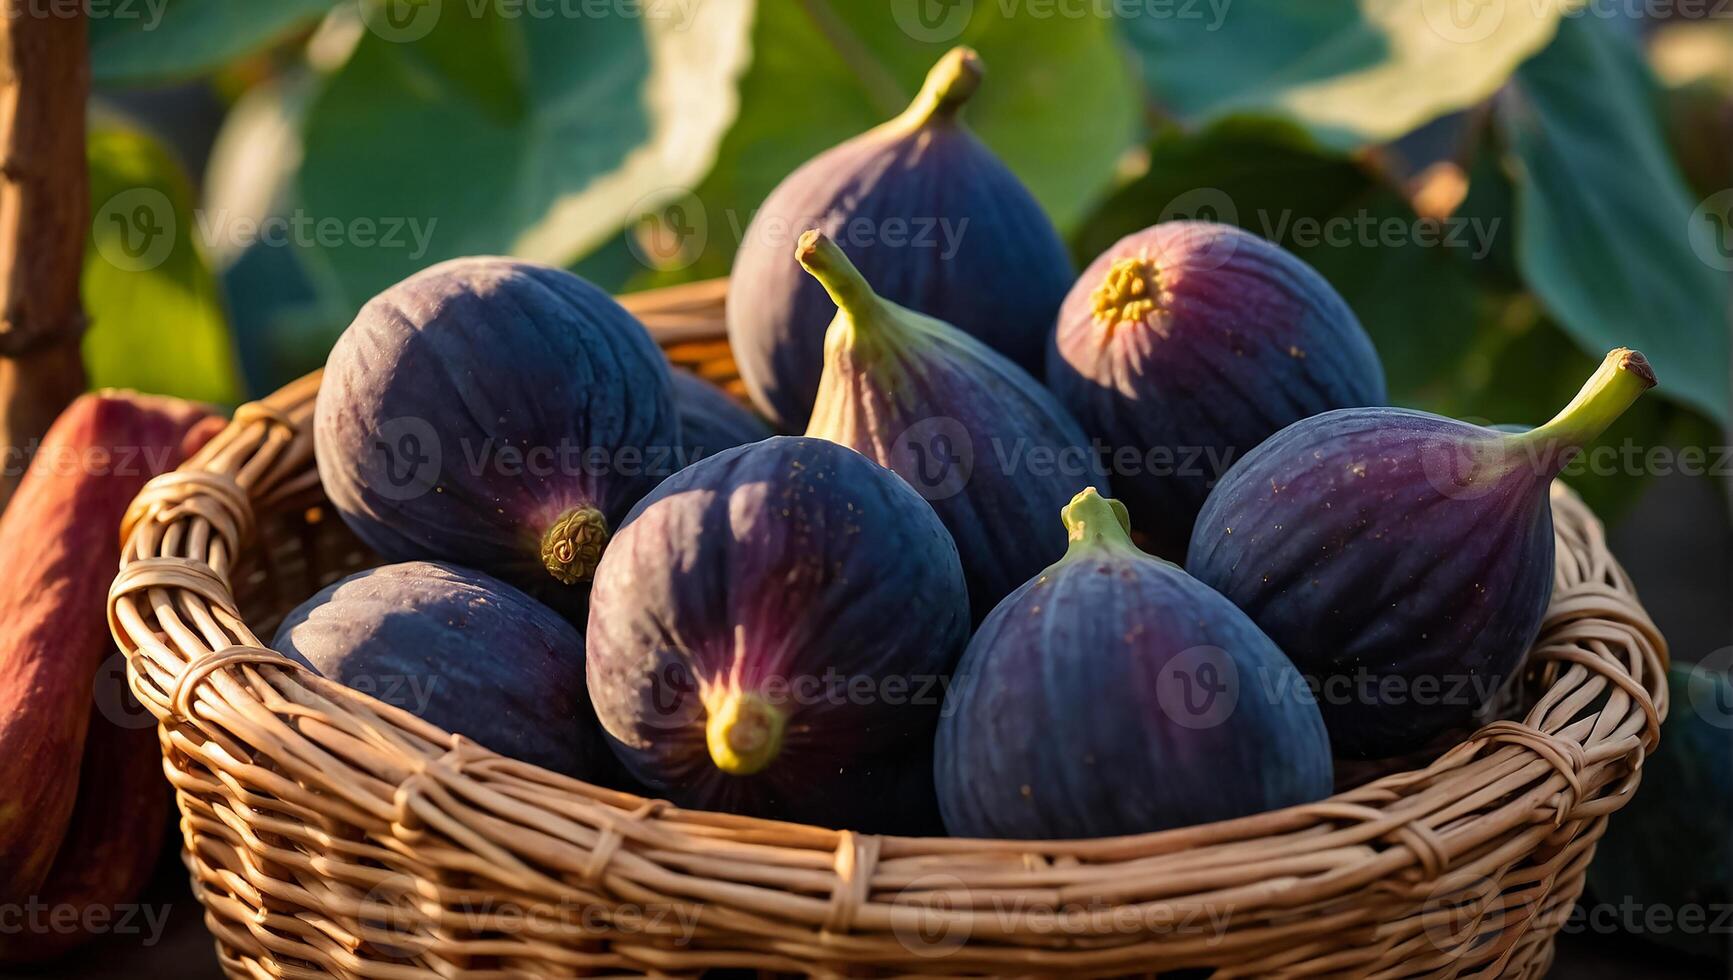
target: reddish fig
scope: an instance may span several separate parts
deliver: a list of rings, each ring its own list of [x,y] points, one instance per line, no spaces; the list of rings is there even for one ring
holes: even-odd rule
[[[1574,401],[1545,426],[1514,433],[1398,408],[1341,409],[1295,423],[1265,442],[1234,467],[1209,496],[1192,537],[1187,569],[1243,608],[1319,688],[1322,708],[1337,754],[1382,758],[1420,747],[1439,734],[1467,724],[1519,668],[1536,635],[1551,596],[1555,560],[1549,485],[1571,456],[1595,438],[1656,380],[1642,354],[1621,348],[1612,352]]]
[[[816,157],[785,178],[755,214],[735,259],[726,306],[731,348],[753,401],[780,429],[803,429],[820,383],[825,330],[833,312],[823,290],[788,259],[793,235],[816,226],[837,241],[886,298],[957,326],[1033,372],[1039,369],[1051,323],[1073,275],[1063,242],[1026,188],[960,121],[959,112],[981,81],[983,67],[973,51],[958,47],[935,64],[915,101],[898,117]]]
[[[1214,482],[1239,458],[1287,424],[1332,409],[1382,404],[1386,396],[1383,372],[1370,340],[1345,302],[1317,272],[1282,248],[1232,226],[1183,220],[1156,225],[1123,238],[1095,260],[1080,276],[1060,310],[1054,348],[1049,352],[1048,383],[1089,434],[1113,449],[1113,489],[1140,518],[1139,529],[1163,555],[1182,557],[1194,518]]]

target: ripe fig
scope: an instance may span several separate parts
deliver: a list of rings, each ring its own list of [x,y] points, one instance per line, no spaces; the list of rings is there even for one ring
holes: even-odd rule
[[[833,297],[838,309],[827,335],[823,378],[806,435],[847,445],[895,471],[929,501],[956,543],[967,580],[974,620],[978,622],[1007,594],[1065,553],[1065,532],[1050,516],[1092,481],[1095,468],[1082,430],[1050,393],[1011,361],[954,327],[878,297],[837,245],[820,233],[811,230],[801,237],[796,257]]]
[[[803,430],[820,382],[825,330],[833,311],[823,291],[789,259],[793,236],[815,226],[837,241],[886,298],[959,327],[1033,372],[1038,372],[1054,315],[1072,279],[1072,267],[1061,239],[1029,191],[960,121],[959,112],[981,81],[983,69],[974,51],[957,47],[935,64],[917,98],[900,116],[817,156],[784,179],[755,213],[734,261],[726,312],[731,347],[752,401],[782,430]]]
[[[719,387],[682,368],[674,368],[671,372],[674,401],[677,410],[685,453],[679,463],[686,465],[733,447],[759,441],[773,434],[768,425]]]
[[[955,835],[1025,839],[1081,838],[1131,834],[1232,818],[1323,798],[1332,790],[1331,756],[1323,721],[1299,674],[1272,641],[1226,599],[1164,560],[1145,554],[1130,541],[1126,508],[1088,488],[1063,508],[1063,521],[1072,542],[1065,556],[995,608],[969,644],[947,698],[938,736],[935,775],[944,825]]]
[[[1554,543],[1548,487],[1567,462],[1656,381],[1642,354],[1622,348],[1612,351],[1575,400],[1547,425],[1512,433],[1400,408],[1341,409],[1293,424],[1251,452],[1224,477],[1203,507],[1191,541],[1186,569],[1239,605],[1288,654],[1316,687],[1337,754],[1380,759],[1423,746],[1435,736],[1467,724],[1519,668],[1538,631],[1552,592]]]
[[[532,263],[499,258],[465,258],[438,264],[391,287],[365,305],[329,355],[316,405],[315,442],[319,476],[334,507],[361,539],[389,560],[448,560],[496,575],[567,612],[579,611],[602,547],[630,507],[670,471],[681,444],[667,364],[643,327],[607,294],[571,273]]]
[[[1380,404],[1387,398],[1383,371],[1370,340],[1341,296],[1308,265],[1278,246],[1232,226],[1195,221],[1162,223],[1124,237],[1097,258],[1080,276],[1062,305],[1047,369],[1048,383],[1089,434],[1113,451],[1113,489],[1140,518],[1139,530],[1158,554],[1182,558],[1193,521],[1212,485],[1239,457],[1291,422],[1330,410]]]
[[[967,637],[968,601],[955,546],[929,506],[893,473],[846,447],[805,437],[774,437],[702,460],[667,479],[635,509],[609,549],[596,578],[588,630],[590,696],[614,749],[635,777],[684,806],[876,830],[896,824],[888,787],[907,784],[910,761],[937,721],[943,681]]]
[[[410,562],[365,570],[329,586],[290,613],[276,633],[272,648],[328,677],[513,758],[581,779],[604,780],[618,770],[594,717],[585,688],[584,639],[580,632],[550,609],[500,579],[444,563]]]

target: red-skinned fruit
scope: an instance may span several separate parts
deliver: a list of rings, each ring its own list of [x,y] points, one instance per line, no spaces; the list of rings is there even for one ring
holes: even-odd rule
[[[81,796],[81,766],[95,764],[84,799],[114,790],[147,809],[153,792],[147,783],[163,780],[154,745],[146,757],[134,733],[118,730],[93,713],[93,678],[114,649],[104,614],[107,593],[120,557],[118,526],[127,507],[149,478],[175,465],[221,426],[199,406],[177,400],[108,392],[85,395],[68,407],[46,434],[0,523],[0,907],[70,884],[80,874],[63,868],[77,853],[57,861]],[[117,839],[127,837],[132,819],[160,821],[161,809],[133,814],[107,812],[93,803],[81,819],[113,819],[108,832]],[[135,793],[100,783],[120,781],[137,788]],[[109,895],[123,894],[130,880],[116,882]],[[139,846],[149,846],[149,836],[140,831]]]

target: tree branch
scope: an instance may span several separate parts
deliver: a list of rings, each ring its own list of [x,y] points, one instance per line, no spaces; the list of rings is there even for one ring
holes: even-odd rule
[[[0,472],[0,507],[4,506],[20,474],[17,463],[64,406],[86,386],[79,346],[84,320],[78,286],[90,217],[84,128],[89,77],[84,3],[0,0],[0,251],[0,439],[11,452]]]

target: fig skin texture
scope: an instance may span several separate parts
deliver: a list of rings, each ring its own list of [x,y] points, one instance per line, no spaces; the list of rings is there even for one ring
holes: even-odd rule
[[[942,701],[943,683],[966,639],[969,607],[956,548],[929,506],[894,474],[852,450],[815,438],[776,437],[712,456],[670,477],[634,510],[605,556],[595,582],[588,632],[589,688],[598,716],[626,768],[655,792],[685,806],[882,832],[918,818],[919,806],[898,804],[910,780],[931,785],[931,769],[918,770],[919,747],[931,736]]]
[[[983,67],[973,51],[958,47],[933,67],[920,94],[902,115],[815,157],[784,179],[753,215],[733,264],[726,316],[731,347],[752,401],[781,431],[803,431],[820,382],[825,334],[834,310],[824,290],[789,259],[796,234],[815,226],[837,242],[883,297],[961,328],[1034,373],[1039,373],[1053,318],[1072,281],[1073,269],[1064,244],[1037,202],[1019,180],[957,117],[981,81]]]
[[[409,562],[366,570],[332,584],[291,612],[280,627],[271,647],[321,674],[477,742],[498,753],[563,774],[595,782],[616,782],[618,770],[593,714],[585,686],[584,638],[576,628],[523,592],[491,576],[443,563]]]
[[[1322,719],[1297,671],[1272,641],[1230,602],[1170,563],[1142,552],[1130,541],[1125,507],[1089,488],[1066,506],[1063,519],[1073,541],[1065,557],[1010,596],[989,616],[967,648],[946,702],[937,742],[935,775],[945,827],[954,835],[1022,839],[1072,839],[1133,834],[1226,819],[1321,799],[1332,791],[1331,755]]]
[[[499,576],[570,615],[581,613],[589,579],[610,534],[637,500],[676,467],[680,436],[667,363],[641,324],[605,293],[575,275],[543,265],[501,258],[466,258],[438,264],[395,285],[367,303],[330,353],[317,399],[315,424],[317,467],[330,501],[358,536],[388,560],[449,560]]]
[[[1114,452],[1113,490],[1135,514],[1152,550],[1179,561],[1183,557],[1193,521],[1215,480],[1255,446],[1290,423],[1330,410],[1383,404],[1387,398],[1383,370],[1369,338],[1345,302],[1317,272],[1282,248],[1230,225],[1179,220],[1156,225],[1125,237],[1095,259],[1077,280],[1061,307],[1047,366],[1047,383],[1089,434]]]
[[[1655,381],[1641,353],[1615,349],[1574,402],[1545,426],[1514,433],[1398,408],[1343,409],[1290,425],[1247,456],[1215,487],[1197,522],[1186,563],[1188,571],[1235,602],[1285,651],[1314,686],[1338,756],[1385,759],[1421,747],[1443,732],[1467,726],[1521,667],[1551,599],[1555,546],[1548,486],[1563,466]]]
[[[826,342],[825,371],[807,435],[847,445],[895,471],[933,506],[958,547],[977,623],[1003,598],[1066,552],[1064,528],[1051,517],[1082,489],[1101,479],[1082,430],[1051,394],[1022,369],[956,328],[877,297],[835,243],[814,230],[802,236],[796,257],[830,292],[839,308]]]
[[[681,464],[687,465],[727,449],[765,439],[774,434],[768,425],[719,387],[684,369],[675,367],[671,371],[674,400],[680,423],[684,452]]]

